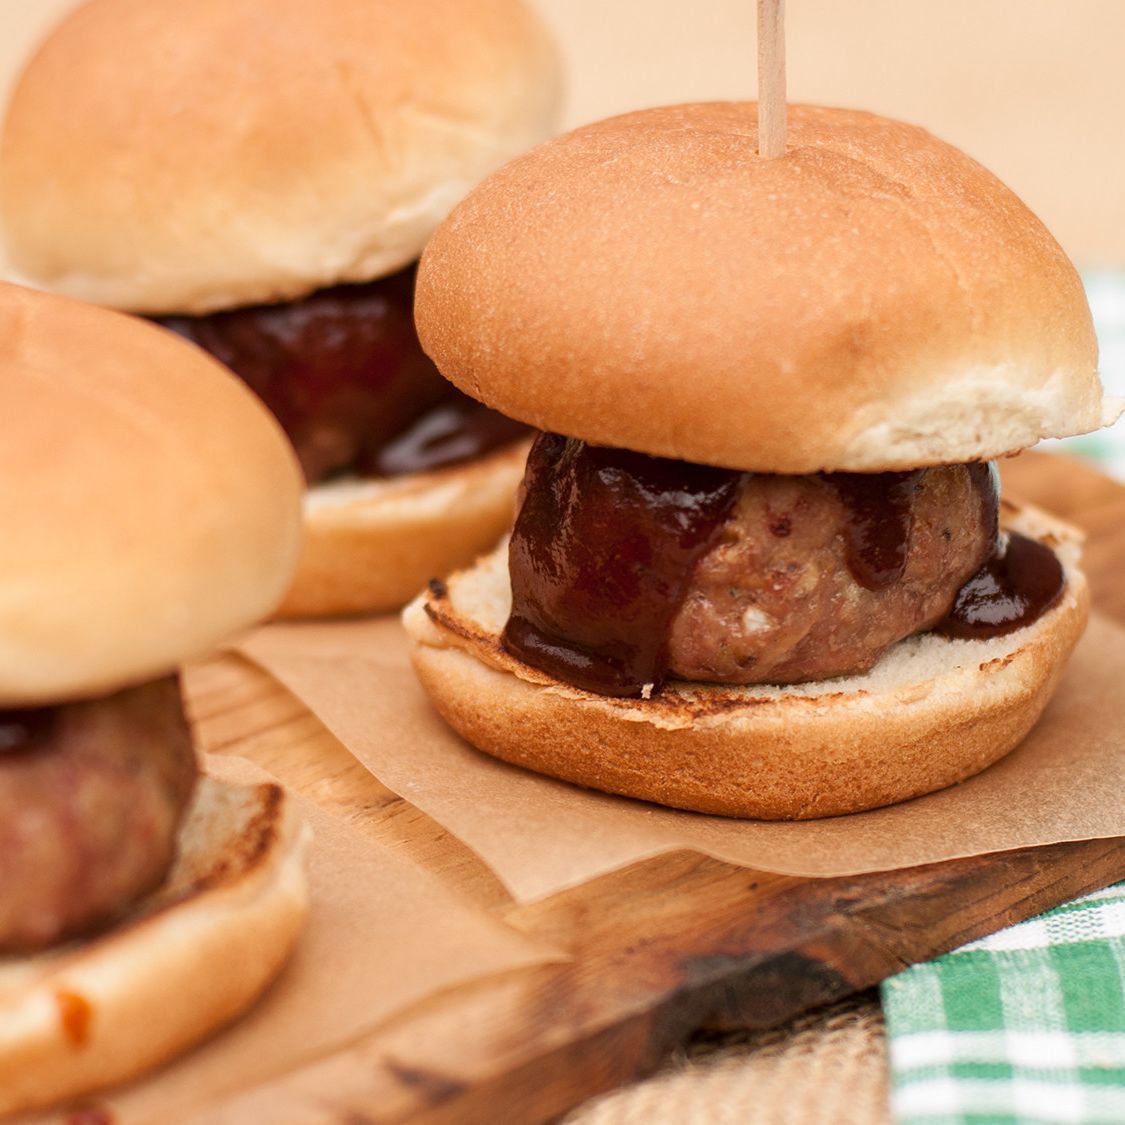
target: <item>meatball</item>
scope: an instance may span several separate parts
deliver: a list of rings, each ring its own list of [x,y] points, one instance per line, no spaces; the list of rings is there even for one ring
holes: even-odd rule
[[[176,833],[193,788],[197,768],[176,677],[169,677],[98,699],[30,711],[0,712],[0,951],[38,949],[109,922],[162,881],[174,857]]]
[[[796,476],[745,474],[732,512],[707,552],[696,561],[688,589],[670,626],[668,657],[669,674],[683,679],[732,683],[790,683],[860,672],[871,667],[888,646],[909,635],[931,628],[947,613],[959,589],[992,554],[995,544],[995,491],[981,483],[982,466],[954,465],[910,473],[898,514],[905,537],[893,580],[881,585],[862,573],[854,558],[855,508],[832,475]]]

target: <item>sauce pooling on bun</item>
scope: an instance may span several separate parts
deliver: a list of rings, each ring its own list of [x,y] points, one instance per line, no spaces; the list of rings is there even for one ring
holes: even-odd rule
[[[938,631],[947,636],[965,639],[986,639],[1003,635],[1032,623],[1058,601],[1065,584],[1065,575],[1059,559],[1049,547],[1017,532],[1010,532],[1003,547],[960,589],[948,615],[939,623]]]

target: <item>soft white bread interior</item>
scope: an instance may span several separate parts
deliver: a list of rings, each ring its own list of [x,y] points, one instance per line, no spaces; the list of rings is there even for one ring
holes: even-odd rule
[[[1088,585],[1077,565],[1079,542],[1074,530],[1036,510],[1002,506],[1004,524],[1049,544],[1064,562],[1067,583],[1060,601],[1036,622],[1008,635],[985,641],[950,640],[931,633],[901,641],[867,674],[799,685],[735,687],[671,681],[651,700],[606,698],[564,684],[508,655],[499,639],[511,605],[505,548],[448,580],[443,595],[429,590],[404,610],[414,666],[436,709],[472,745],[506,761],[586,786],[696,811],[768,819],[800,819],[860,811],[930,792],[971,776],[1009,752],[1024,738],[1044,708],[1088,617]]]
[[[299,549],[302,478],[289,444],[271,416],[244,385],[216,362],[163,329],[120,314],[10,285],[0,285],[0,411],[5,433],[0,445],[0,522],[5,534],[0,569],[0,708],[91,697],[158,676],[272,611],[290,582]]]
[[[1080,278],[1055,240],[1014,194],[971,158],[918,128],[857,111],[791,105],[786,155],[761,160],[754,103],[715,103],[649,109],[589,125],[539,147],[495,173],[457,207],[427,246],[417,279],[416,316],[421,343],[448,379],[489,405],[535,426],[605,445],[738,469],[790,474],[829,470],[876,471],[988,459],[1031,445],[1040,438],[1093,430],[1119,414],[1121,404],[1103,403],[1092,322]]]
[[[304,862],[308,831],[291,801],[277,785],[232,786],[204,777],[181,832],[181,853],[163,889],[131,918],[99,937],[33,957],[0,960],[0,1115],[40,1108],[124,1082],[168,1060],[227,1023],[252,1004],[285,963],[302,928],[309,907]]]
[[[447,468],[390,479],[362,479],[315,485],[305,498],[305,534],[296,576],[277,613],[282,617],[304,617],[395,610],[416,595],[430,579],[471,563],[480,553],[491,548],[512,524],[516,492],[524,471],[528,446],[523,441],[480,458]]]
[[[380,277],[415,259],[434,226],[479,178],[552,133],[560,100],[560,69],[552,42],[530,4],[520,0],[201,0],[90,0],[65,18],[32,59],[13,93],[0,152],[0,200],[9,260],[22,280],[102,304],[139,312],[192,312],[291,298],[327,284]]]

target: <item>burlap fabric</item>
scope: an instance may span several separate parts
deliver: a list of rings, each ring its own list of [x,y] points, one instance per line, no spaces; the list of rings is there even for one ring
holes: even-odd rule
[[[887,1063],[883,1021],[876,994],[872,992],[804,1016],[780,1028],[752,1035],[744,1033],[696,1040],[652,1078],[584,1104],[564,1119],[564,1125],[775,1125],[883,1125],[889,1123]]]

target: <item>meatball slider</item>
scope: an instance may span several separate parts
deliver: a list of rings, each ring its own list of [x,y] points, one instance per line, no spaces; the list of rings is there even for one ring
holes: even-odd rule
[[[560,87],[555,48],[524,0],[191,0],[154,6],[149,0],[90,0],[65,19],[32,59],[13,94],[0,151],[0,204],[9,257],[19,276],[33,285],[131,312],[158,317],[238,373],[274,412],[295,445],[309,485],[304,556],[281,612],[296,615],[398,608],[433,574],[468,562],[506,529],[525,451],[527,429],[497,415],[442,380],[417,343],[412,318],[414,263],[433,228],[477,180],[553,132]]]
[[[1087,617],[1087,594],[1072,536],[1040,515],[1000,506],[993,460],[1049,436],[1090,431],[1112,417],[1096,375],[1096,341],[1079,276],[1048,232],[1011,192],[971,159],[919,129],[861,112],[791,106],[785,156],[759,159],[755,105],[724,103],[658,108],[592,124],[539,148],[488,178],[435,234],[420,265],[415,312],[422,343],[445,376],[486,403],[545,431],[532,448],[510,549],[435,585],[405,611],[417,670],[439,712],[473,744],[494,755],[577,783],[685,808],[741,816],[794,819],[862,810],[934,790],[977,772],[1019,743],[1043,709]]]
[[[0,285],[0,408],[6,431],[0,446],[0,520],[5,528],[0,593],[0,1115],[43,1105],[128,1079],[186,1048],[248,1007],[288,958],[306,911],[301,825],[277,786],[238,787],[199,777],[175,668],[271,611],[290,580],[299,547],[301,474],[281,431],[253,396],[223,368],[167,332],[112,312],[8,285]],[[161,889],[174,863],[178,871],[168,892]]]

